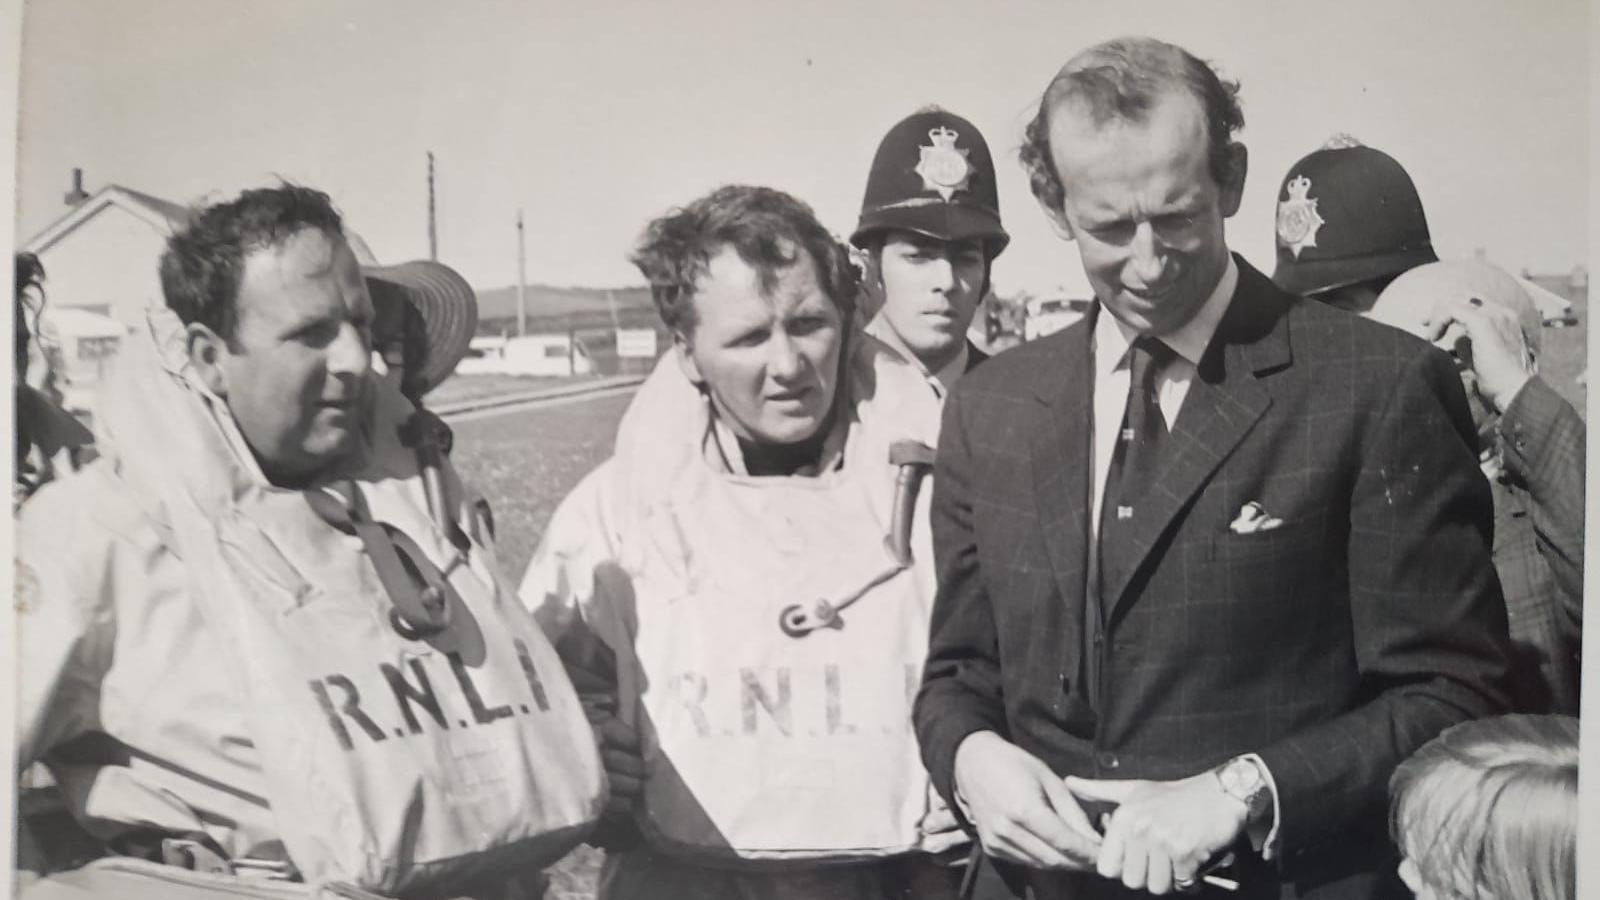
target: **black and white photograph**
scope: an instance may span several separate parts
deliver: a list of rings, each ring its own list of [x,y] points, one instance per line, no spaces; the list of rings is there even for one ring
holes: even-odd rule
[[[1589,267],[1593,264],[1596,10],[1583,0],[1294,3],[1058,0],[816,2],[475,0],[20,0],[0,15],[14,294],[10,653],[1,896],[43,900],[1116,900],[1169,896],[1235,900],[1571,900],[1600,893],[1600,789],[1579,783],[1581,714],[1600,686],[1583,664]]]

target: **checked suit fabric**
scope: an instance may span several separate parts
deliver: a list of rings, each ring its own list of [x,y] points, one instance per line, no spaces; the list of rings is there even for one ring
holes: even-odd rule
[[[1509,709],[1506,609],[1488,551],[1493,508],[1460,378],[1449,356],[1401,331],[1286,294],[1240,257],[1238,285],[1186,392],[1123,542],[1105,536],[1105,549],[1141,556],[1120,578],[1107,571],[1105,599],[1095,595],[1094,472],[1094,335],[1090,320],[996,356],[961,379],[945,402],[930,515],[939,585],[915,723],[925,762],[943,796],[953,798],[956,750],[971,733],[992,730],[1059,773],[1096,778],[1174,780],[1196,775],[1238,754],[1255,753],[1267,765],[1280,801],[1275,860],[1244,851],[1236,868],[1250,896],[1352,898],[1398,892],[1385,816],[1388,780],[1397,763],[1452,723]],[[1029,870],[1026,882],[1040,900],[1135,897],[1133,892],[1090,875]],[[1107,614],[1098,692],[1087,694],[1081,655],[1086,608],[1104,602]],[[1283,521],[1269,530],[1241,534],[1230,525],[1251,501]]]

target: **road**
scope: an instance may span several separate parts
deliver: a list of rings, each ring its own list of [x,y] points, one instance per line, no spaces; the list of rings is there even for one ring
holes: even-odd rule
[[[450,422],[492,417],[516,409],[540,407],[605,395],[626,393],[634,389],[644,379],[641,375],[616,375],[596,378],[562,380],[529,389],[500,390],[478,396],[471,387],[467,396],[446,402],[437,402],[435,393],[428,396],[428,406]]]

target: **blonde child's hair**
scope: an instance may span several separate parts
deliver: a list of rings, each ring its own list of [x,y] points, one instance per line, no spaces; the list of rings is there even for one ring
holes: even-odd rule
[[[1413,864],[1422,880],[1445,896],[1466,898],[1491,897],[1501,900],[1571,900],[1575,896],[1578,766],[1578,721],[1566,716],[1509,715],[1457,724],[1440,734],[1398,767],[1390,781],[1390,832],[1404,857]]]

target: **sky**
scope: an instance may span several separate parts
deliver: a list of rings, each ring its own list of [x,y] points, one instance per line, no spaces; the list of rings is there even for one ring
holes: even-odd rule
[[[240,0],[28,0],[23,23],[16,231],[23,242],[62,215],[72,167],[83,167],[90,192],[111,182],[181,202],[213,201],[282,178],[324,188],[383,263],[426,257],[426,152],[436,154],[439,255],[481,289],[516,283],[516,212],[526,214],[528,281],[562,285],[613,286],[641,283],[625,255],[647,220],[726,182],[763,183],[795,193],[842,235],[853,229],[873,151],[892,123],[931,102],[976,122],[996,154],[1003,220],[1014,239],[994,270],[997,290],[1088,294],[1075,251],[1054,234],[1029,193],[1014,150],[1049,78],[1076,51],[1108,37],[1141,32],[1182,44],[1241,82],[1250,168],[1242,209],[1228,224],[1230,246],[1270,272],[1274,204],[1283,172],[1335,132],[1347,132],[1399,158],[1417,182],[1441,256],[1462,258],[1480,250],[1507,268],[1566,273],[1587,254],[1589,129],[1588,7],[1584,0],[1530,0],[1519,5],[1461,0],[1151,2],[875,0],[645,2],[641,0],[279,0],[270,4]]]

